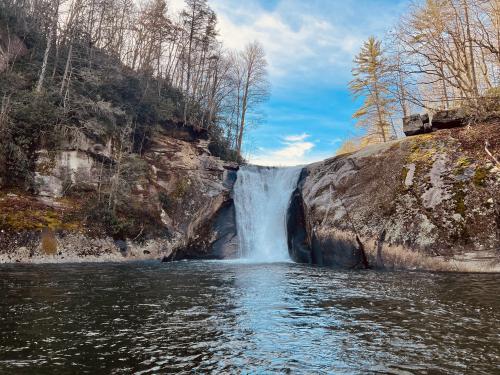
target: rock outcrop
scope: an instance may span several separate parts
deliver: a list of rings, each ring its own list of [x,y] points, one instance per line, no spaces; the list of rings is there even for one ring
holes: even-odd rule
[[[455,109],[453,110],[444,110],[438,111],[430,115],[427,113],[422,115],[416,114],[403,118],[403,131],[406,136],[411,136],[430,132],[442,129],[446,129],[458,127],[461,127],[467,124],[467,116],[462,109]]]
[[[0,262],[23,261],[33,262],[45,261],[147,259],[220,258],[231,258],[237,254],[237,239],[232,188],[236,178],[237,164],[223,161],[217,157],[212,156],[208,149],[209,139],[199,134],[192,134],[193,130],[187,127],[178,127],[172,135],[172,128],[159,131],[142,159],[148,167],[147,177],[139,180],[132,193],[133,204],[142,206],[148,215],[148,223],[137,230],[141,240],[130,238],[111,237],[100,232],[84,219],[79,212],[86,203],[85,198],[78,200],[66,198],[65,191],[68,185],[83,186],[90,191],[97,190],[103,163],[113,163],[110,145],[95,144],[89,139],[80,139],[77,143],[67,144],[65,148],[56,152],[39,151],[36,174],[38,190],[38,195],[0,193],[0,228],[4,228],[0,234]],[[51,228],[55,234],[56,251],[49,255],[44,249],[41,233],[43,228]]]
[[[485,135],[490,139],[492,152],[497,155],[500,150],[500,124],[494,122],[488,125],[458,130],[447,130],[368,147],[355,153],[343,155],[307,166],[303,171],[299,186],[292,199],[288,219],[289,242],[291,254],[296,261],[350,268],[359,267],[362,262],[361,244],[365,248],[371,266],[384,266],[390,268],[463,269],[467,267],[478,270],[498,267],[500,259],[500,170],[483,149]]]

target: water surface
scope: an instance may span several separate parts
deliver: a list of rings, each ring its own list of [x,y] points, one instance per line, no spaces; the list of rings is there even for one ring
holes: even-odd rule
[[[178,262],[169,264],[150,263],[55,265],[5,265],[0,267],[0,374],[47,374],[86,373],[90,374],[171,373],[282,373],[305,374],[381,373],[412,374],[498,373],[500,369],[500,284],[498,275],[410,273],[344,272],[289,263],[277,264],[252,264],[216,262]]]

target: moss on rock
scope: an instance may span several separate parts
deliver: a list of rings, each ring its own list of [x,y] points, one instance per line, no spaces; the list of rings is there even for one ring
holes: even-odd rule
[[[483,167],[481,167],[476,168],[472,181],[477,186],[483,187],[486,186],[486,181],[488,176],[489,170]]]

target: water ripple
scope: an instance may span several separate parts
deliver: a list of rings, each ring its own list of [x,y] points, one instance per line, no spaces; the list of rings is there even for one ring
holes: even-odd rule
[[[0,300],[0,374],[34,373],[41,374],[66,373],[112,374],[201,373],[242,373],[345,374],[355,373],[392,374],[470,373],[489,374],[500,370],[500,285],[498,275],[352,272],[343,272],[288,263],[278,264],[256,264],[229,262],[179,262],[170,264],[143,263],[131,264],[33,265],[6,265],[1,267]]]

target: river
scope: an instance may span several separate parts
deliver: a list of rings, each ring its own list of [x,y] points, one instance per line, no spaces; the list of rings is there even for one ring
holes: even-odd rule
[[[190,262],[169,263],[129,263],[46,265],[0,265],[0,374],[49,374],[84,373],[90,374],[227,373],[354,374],[364,373],[425,374],[494,373],[500,370],[500,275],[405,273],[364,271],[348,272],[289,263],[256,264],[241,262]]]

